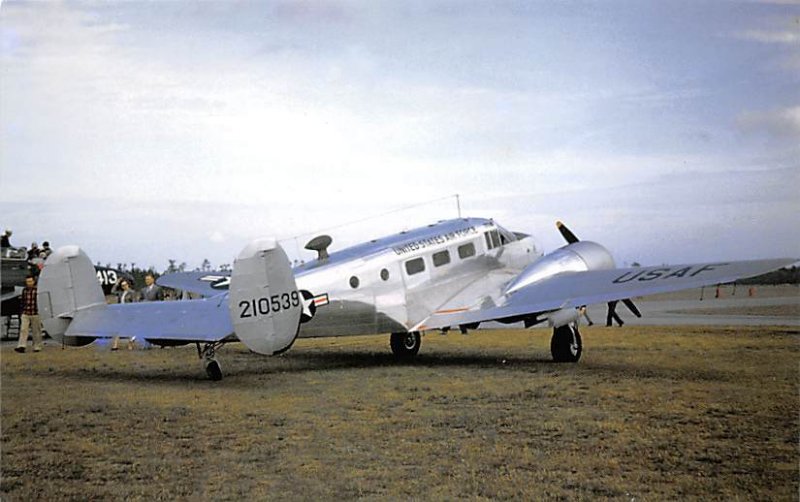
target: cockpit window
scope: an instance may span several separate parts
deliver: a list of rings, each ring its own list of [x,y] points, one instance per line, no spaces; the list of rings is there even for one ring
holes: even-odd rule
[[[489,231],[485,232],[485,238],[488,250],[490,250],[500,246],[506,242],[501,242],[501,238],[500,235],[496,229],[494,229]]]
[[[500,233],[496,230],[491,230],[490,234],[492,241],[493,247],[498,247],[502,245],[499,234]]]
[[[510,242],[518,241],[518,237],[514,233],[509,231],[502,227],[498,226],[498,230],[502,246]]]

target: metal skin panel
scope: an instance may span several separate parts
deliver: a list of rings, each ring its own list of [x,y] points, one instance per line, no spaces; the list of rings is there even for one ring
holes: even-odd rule
[[[496,295],[502,291],[501,286],[509,281],[533,260],[539,258],[532,238],[523,238],[490,251],[486,249],[483,232],[497,227],[489,220],[471,218],[447,222],[402,234],[404,239],[391,241],[393,246],[379,250],[371,243],[369,257],[356,257],[346,250],[351,259],[342,259],[341,252],[330,254],[337,260],[319,263],[311,262],[301,269],[295,269],[298,287],[315,295],[325,293],[329,295],[330,303],[318,309],[313,320],[301,326],[300,337],[340,336],[409,331],[442,306],[468,288],[477,283],[479,288],[471,288],[478,296],[491,293]],[[405,272],[404,263],[421,256],[426,262],[426,271],[410,276]],[[450,251],[451,263],[435,268],[431,259],[432,255],[445,249]],[[474,242],[477,255],[463,260],[458,257],[457,248],[467,242]],[[485,279],[490,272],[503,270],[503,284],[496,283],[497,274],[492,274],[492,279]],[[456,237],[440,238],[442,231],[459,233]],[[389,271],[389,279],[385,282],[379,277],[382,269]],[[354,276],[359,279],[359,288],[352,288],[349,281]],[[414,246],[419,241],[425,245]]]
[[[271,355],[286,350],[291,346],[298,334],[303,299],[297,288],[290,263],[284,251],[274,239],[260,239],[252,242],[243,249],[234,263],[229,296],[229,314],[237,336],[249,349],[260,354]]]
[[[298,289],[310,291],[313,295],[328,294],[329,303],[317,309],[314,318],[300,327],[300,337],[315,337],[374,334],[379,326],[392,328],[401,331],[405,330],[405,304],[403,296],[398,309],[397,298],[386,297],[388,285],[381,284],[380,270],[390,265],[388,252],[367,260],[359,259],[336,263],[317,268],[314,273],[297,276]],[[394,292],[403,291],[402,280],[393,269],[388,278]],[[387,309],[386,313],[377,309],[377,297]],[[354,289],[350,283],[351,276],[358,278],[358,286]]]
[[[38,281],[37,303],[44,329],[56,340],[61,340],[69,324],[67,319],[75,317],[77,311],[97,308],[105,308],[106,302],[101,288],[97,280],[95,269],[87,255],[78,246],[64,246],[53,252],[47,260]]]

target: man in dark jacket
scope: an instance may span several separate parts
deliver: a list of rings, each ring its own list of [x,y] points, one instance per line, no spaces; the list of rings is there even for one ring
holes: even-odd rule
[[[33,334],[33,351],[38,352],[42,350],[42,337],[41,322],[37,305],[37,289],[34,276],[30,275],[25,280],[25,287],[21,295],[22,314],[21,319],[21,325],[18,345],[15,349],[16,352],[23,353],[26,351],[27,339],[30,330]]]

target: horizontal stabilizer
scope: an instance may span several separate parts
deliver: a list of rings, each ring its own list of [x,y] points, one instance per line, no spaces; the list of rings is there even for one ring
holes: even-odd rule
[[[66,336],[97,337],[110,337],[117,336],[152,340],[191,342],[210,342],[219,341],[233,335],[233,327],[227,314],[227,302],[211,299],[205,300],[146,302],[127,304],[114,304],[102,309],[92,309],[80,312],[76,315],[66,332]]]

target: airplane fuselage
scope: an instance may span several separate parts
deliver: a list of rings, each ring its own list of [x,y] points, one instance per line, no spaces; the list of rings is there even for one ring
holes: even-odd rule
[[[542,254],[530,236],[509,232],[488,219],[464,218],[444,221],[421,228],[375,240],[330,254],[328,258],[307,263],[293,269],[298,289],[311,292],[316,298],[316,314],[311,321],[301,325],[299,337],[314,337],[406,332],[425,329],[421,322],[440,306],[465,289],[486,286],[491,282],[507,282]],[[458,306],[465,309],[472,305]]]

